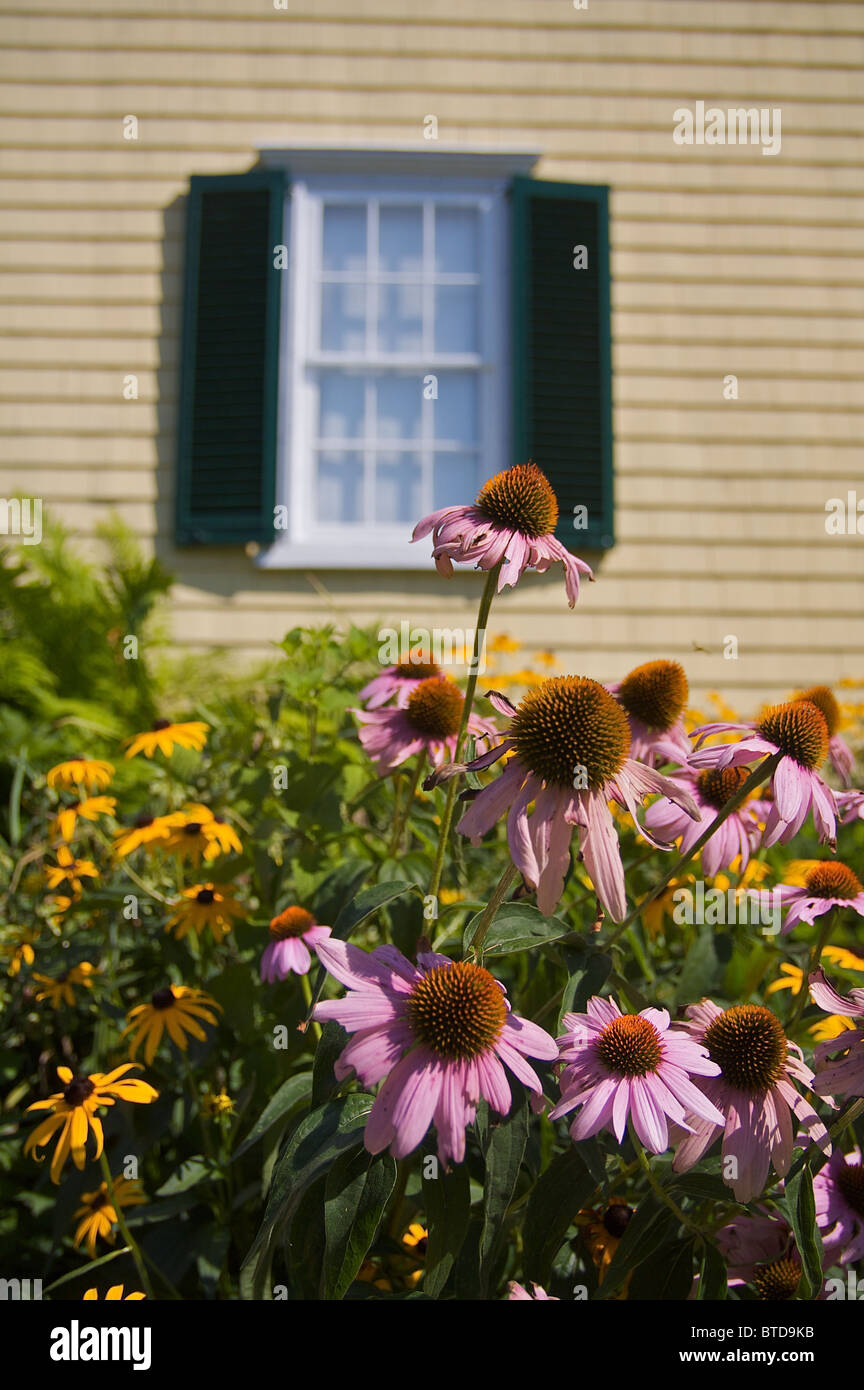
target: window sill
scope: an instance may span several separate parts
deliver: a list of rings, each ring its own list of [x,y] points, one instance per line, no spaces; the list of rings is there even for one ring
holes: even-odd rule
[[[348,540],[342,542],[322,541],[291,542],[282,538],[255,557],[256,566],[261,569],[288,570],[309,569],[394,571],[419,570],[433,571],[429,537],[415,544],[410,543],[410,531],[401,543],[377,543],[368,539],[362,543]]]

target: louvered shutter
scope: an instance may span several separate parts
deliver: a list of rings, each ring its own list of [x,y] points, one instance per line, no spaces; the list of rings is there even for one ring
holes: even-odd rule
[[[284,173],[270,170],[229,176],[194,176],[190,181],[187,216],[184,315],[179,418],[176,539],[178,544],[240,544],[272,541],[274,517],[281,278],[283,271],[274,267],[274,248],[283,243]]]
[[[559,500],[558,538],[573,551],[608,547],[613,544],[612,429],[609,277],[608,196],[607,188],[519,178],[512,181],[512,217],[514,462],[534,461],[549,477]],[[587,506],[588,529],[574,529],[574,507]],[[587,247],[587,269],[574,269],[574,247]]]

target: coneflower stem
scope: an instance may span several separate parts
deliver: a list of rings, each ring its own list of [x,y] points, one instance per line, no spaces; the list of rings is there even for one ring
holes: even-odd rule
[[[791,1029],[800,1018],[809,1000],[809,976],[816,970],[834,924],[836,909],[832,908],[829,912],[825,914],[819,935],[811,950],[808,964],[802,975],[801,985],[797,995],[793,1012],[786,1026]]]
[[[418,785],[426,760],[425,752],[421,751],[416,758],[416,765],[408,786],[404,802],[400,805],[403,786],[401,778],[397,784],[398,799],[394,809],[394,823],[393,832],[386,852],[388,858],[395,856],[399,847],[407,818],[412,808]]]
[[[116,1214],[118,1227],[132,1255],[138,1273],[148,1297],[153,1298],[153,1291],[149,1276],[140,1250],[128,1227],[120,1205],[115,1195],[110,1166],[104,1148],[100,1155],[100,1162],[105,1182],[109,1200]]]
[[[681,854],[677,860],[654,888],[625,917],[614,934],[604,945],[606,949],[616,943],[636,919],[664,890],[685,865],[698,853],[724,821],[741,805],[748,795],[774,772],[784,754],[778,751],[764,759],[725,804],[712,822],[687,851]]]
[[[472,660],[468,676],[461,717],[455,745],[454,762],[459,762],[466,736],[476,688],[479,662],[485,641],[486,624],[497,584],[502,561],[488,572],[480,601],[474,639]],[[457,786],[457,780],[455,776],[448,781],[444,808],[442,814],[438,846],[428,889],[428,895],[437,896],[442,876],[447,845],[454,812]]]
[[[653,1191],[658,1198],[672,1213],[684,1227],[697,1235],[701,1243],[705,1243],[703,1234],[698,1225],[689,1218],[678,1206],[655,1177],[651,1170],[650,1163],[640,1141],[631,1131],[631,1140],[640,1164]]]
[[[482,947],[492,921],[497,911],[518,874],[518,869],[511,861],[502,874],[485,908],[478,924],[471,942],[470,948],[475,960],[482,960]]]
[[[301,987],[307,1011],[306,1025],[311,1028],[316,1039],[320,1041],[322,1034],[322,1029],[320,1023],[310,1018],[313,1006],[313,1001],[308,972],[300,975]]]

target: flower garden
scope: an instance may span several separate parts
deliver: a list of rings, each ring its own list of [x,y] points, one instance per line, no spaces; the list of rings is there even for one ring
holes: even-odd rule
[[[0,984],[0,1233],[4,1270],[37,1282],[47,1300],[306,1300],[809,1301],[839,1298],[864,1252],[864,800],[857,687],[812,685],[813,671],[770,708],[693,710],[684,667],[663,655],[609,682],[561,669],[554,652],[523,652],[507,637],[507,590],[551,569],[562,577],[547,595],[576,626],[592,571],[554,538],[558,503],[542,472],[527,464],[490,479],[471,506],[451,506],[418,523],[413,543],[430,548],[443,589],[456,564],[478,570],[477,646],[453,672],[420,646],[400,665],[382,665],[376,633],[355,628],[292,629],[268,668],[239,677],[208,656],[173,664],[161,655],[157,607],[171,580],[116,531],[101,571],[73,558],[62,535],[3,567]]]

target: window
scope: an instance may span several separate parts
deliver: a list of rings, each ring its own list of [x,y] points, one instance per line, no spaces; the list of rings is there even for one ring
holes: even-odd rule
[[[280,373],[280,429],[277,456],[277,499],[285,504],[287,525],[264,564],[315,562],[349,566],[368,555],[379,564],[406,562],[406,537],[419,516],[476,490],[508,455],[507,425],[501,403],[502,377],[508,367],[506,298],[505,185],[448,190],[436,181],[377,180],[373,190],[350,177],[342,180],[309,178],[292,183],[290,218],[291,275],[286,281],[282,313],[292,350],[283,355]]]
[[[246,545],[264,567],[427,568],[428,548],[405,545],[411,523],[433,509],[472,500],[485,478],[511,463],[532,459],[547,473],[559,499],[558,539],[580,552],[612,545],[612,436],[607,188],[541,181],[527,176],[536,156],[461,152],[265,151],[261,166],[243,175],[193,177],[188,200],[177,472],[177,542],[181,545]]]

